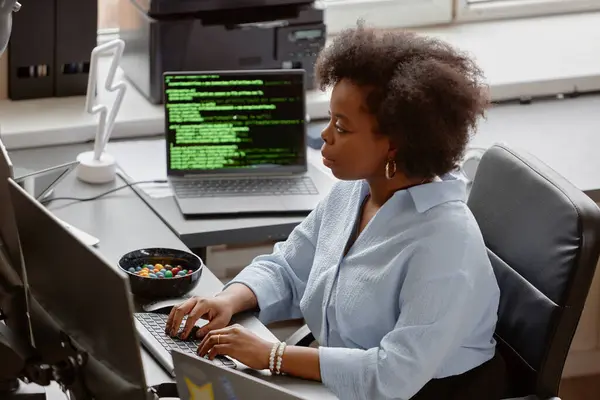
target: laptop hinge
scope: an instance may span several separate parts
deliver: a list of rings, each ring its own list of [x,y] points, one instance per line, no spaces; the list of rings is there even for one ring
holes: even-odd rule
[[[235,174],[231,173],[223,174],[212,174],[208,175],[204,174],[192,174],[180,176],[171,176],[170,179],[188,179],[192,180],[205,179],[232,179],[245,178],[258,179],[272,177],[287,177],[297,175],[301,175],[307,172],[279,172],[277,173],[247,173]]]

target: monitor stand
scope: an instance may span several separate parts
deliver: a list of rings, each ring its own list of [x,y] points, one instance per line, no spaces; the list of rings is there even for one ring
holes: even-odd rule
[[[69,398],[77,400],[89,400],[93,399],[87,388],[83,379],[83,370],[88,364],[88,354],[78,351],[70,344],[70,340],[66,334],[62,334],[61,345],[70,354],[66,354],[64,360],[52,365],[36,362],[30,348],[21,341],[1,320],[0,322],[0,400],[47,400],[45,387],[49,386],[52,382],[56,382],[64,392],[69,392]],[[177,387],[174,382],[166,382],[155,386],[149,387],[146,393],[147,400],[157,400],[161,398],[178,398]],[[23,381],[14,377],[22,377]]]
[[[0,359],[5,364],[0,366],[0,399],[13,400],[46,400],[46,392],[44,388],[36,384],[28,384],[16,378],[18,372],[15,368],[19,369],[23,368],[26,364],[27,355],[22,351],[23,347],[15,338],[11,331],[0,321]],[[6,364],[12,364],[12,366]]]
[[[4,322],[0,321],[0,361],[0,398],[14,400],[46,400],[45,390],[41,387],[37,385],[27,385],[17,378],[25,376],[24,372],[27,366],[27,360],[32,357],[30,345],[22,341]]]

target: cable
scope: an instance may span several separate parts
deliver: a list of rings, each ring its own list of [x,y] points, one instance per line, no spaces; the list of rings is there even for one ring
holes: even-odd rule
[[[96,200],[105,196],[126,188],[128,188],[139,184],[150,183],[163,184],[169,182],[166,180],[146,180],[144,181],[138,181],[125,184],[102,193],[98,195],[86,198],[68,197],[52,197],[42,201],[42,204],[46,205],[47,204],[55,201],[66,200],[81,202],[91,201]]]

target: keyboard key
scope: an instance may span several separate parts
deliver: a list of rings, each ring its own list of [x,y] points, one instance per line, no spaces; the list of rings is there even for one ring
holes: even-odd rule
[[[194,340],[181,340],[177,338],[173,338],[165,334],[164,330],[168,316],[163,314],[145,313],[137,313],[133,315],[156,339],[165,349],[169,350],[176,349],[188,354],[197,354],[197,351],[200,341]],[[235,364],[230,358],[219,356],[213,361],[221,365],[230,368],[236,368]],[[181,330],[185,325],[186,319],[185,317],[180,326]]]
[[[280,196],[289,195],[314,195],[319,193],[316,188],[310,177],[292,177],[288,178],[246,178],[224,179],[182,180],[172,181],[174,189],[178,196],[184,198],[212,197],[257,196],[261,196],[276,195]]]

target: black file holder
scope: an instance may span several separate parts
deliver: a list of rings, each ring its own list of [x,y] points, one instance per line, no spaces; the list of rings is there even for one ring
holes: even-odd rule
[[[97,21],[98,15],[97,0],[30,0],[14,15],[12,35],[8,50],[9,66],[8,93],[10,99],[15,100],[82,95],[86,94],[91,52],[97,44]]]

